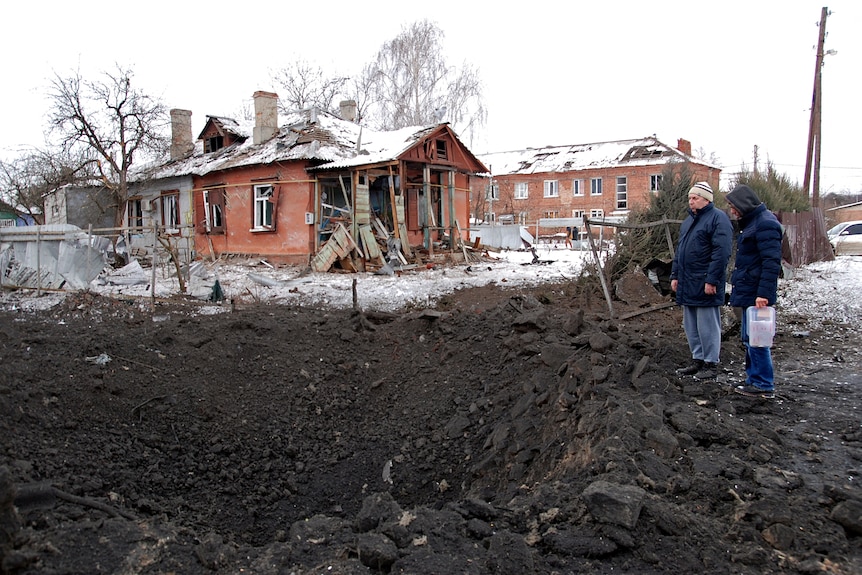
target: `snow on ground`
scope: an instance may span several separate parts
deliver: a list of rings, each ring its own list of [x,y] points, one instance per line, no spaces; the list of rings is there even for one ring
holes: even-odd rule
[[[832,322],[857,327],[862,326],[862,260],[862,256],[837,256],[835,260],[830,262],[819,262],[795,269],[790,278],[780,280],[777,312],[782,313],[792,312],[808,317],[812,327],[820,327],[825,323]]]
[[[552,244],[537,245],[538,264],[532,264],[533,253],[524,251],[509,251],[493,254],[494,259],[472,264],[409,270],[397,275],[318,273],[305,273],[300,267],[275,267],[259,260],[248,260],[197,264],[188,291],[203,301],[211,294],[216,278],[227,300],[337,308],[352,308],[352,282],[356,278],[358,305],[365,310],[389,311],[411,307],[431,306],[442,297],[458,290],[495,283],[504,287],[533,286],[544,283],[577,278],[586,262],[593,261],[590,252],[566,249]],[[795,269],[788,279],[780,279],[778,313],[797,313],[809,317],[813,327],[826,321],[857,326],[862,318],[862,256],[839,256],[835,261],[817,263]],[[106,295],[147,298],[154,294],[158,299],[178,294],[178,283],[167,275],[170,270],[166,267],[157,269],[155,290],[151,289],[152,270],[139,270],[141,283],[132,283],[122,274],[93,282],[89,291]],[[63,293],[46,293],[37,298],[32,292],[4,292],[0,293],[0,309],[32,310],[49,308],[65,297]],[[203,306],[201,313],[217,313],[227,310],[227,306]]]

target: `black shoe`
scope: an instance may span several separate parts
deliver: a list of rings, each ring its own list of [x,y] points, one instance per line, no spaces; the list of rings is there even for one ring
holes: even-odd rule
[[[718,369],[716,363],[704,362],[702,368],[694,374],[694,378],[698,380],[702,380],[715,379],[718,375]]]
[[[704,364],[704,360],[695,359],[691,364],[685,367],[680,368],[676,370],[676,374],[681,376],[692,375],[700,371]]]
[[[749,384],[745,384],[734,387],[734,392],[749,397],[767,399],[771,399],[775,397],[774,390],[765,390]]]

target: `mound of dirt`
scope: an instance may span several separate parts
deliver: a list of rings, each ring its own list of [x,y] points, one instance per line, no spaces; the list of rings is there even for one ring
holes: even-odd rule
[[[783,317],[775,351],[779,387],[777,400],[753,400],[729,392],[742,377],[742,348],[731,333],[725,342],[721,377],[705,383],[673,375],[688,358],[679,309],[669,308],[612,322],[600,299],[562,285],[512,292],[491,286],[457,292],[432,309],[382,315],[259,304],[211,312],[180,300],[148,310],[146,305],[83,294],[43,312],[0,312],[0,556],[3,574],[67,573],[462,574],[591,573],[862,573],[862,441],[858,336],[839,326],[810,331],[803,318]]]

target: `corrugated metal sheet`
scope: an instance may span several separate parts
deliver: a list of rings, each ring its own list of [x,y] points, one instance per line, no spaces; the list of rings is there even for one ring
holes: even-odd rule
[[[822,208],[812,208],[811,211],[801,212],[777,212],[776,216],[785,228],[785,237],[783,258],[792,265],[797,267],[820,261],[831,261],[835,259],[826,234],[826,224]]]

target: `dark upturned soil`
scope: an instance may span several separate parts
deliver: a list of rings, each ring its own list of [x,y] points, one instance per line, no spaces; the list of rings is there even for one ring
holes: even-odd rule
[[[196,304],[176,301],[148,310],[147,304],[79,294],[44,312],[0,312],[0,571],[8,574],[178,573],[340,574],[763,573],[862,573],[862,381],[857,331],[841,325],[811,330],[802,318],[782,316],[774,352],[779,384],[777,400],[753,400],[730,392],[742,378],[741,349],[730,321],[719,380],[703,383],[673,374],[689,358],[678,308],[656,311],[611,322],[602,299],[568,284],[518,292],[489,287],[456,292],[433,309],[384,315],[257,304],[204,316]]]

